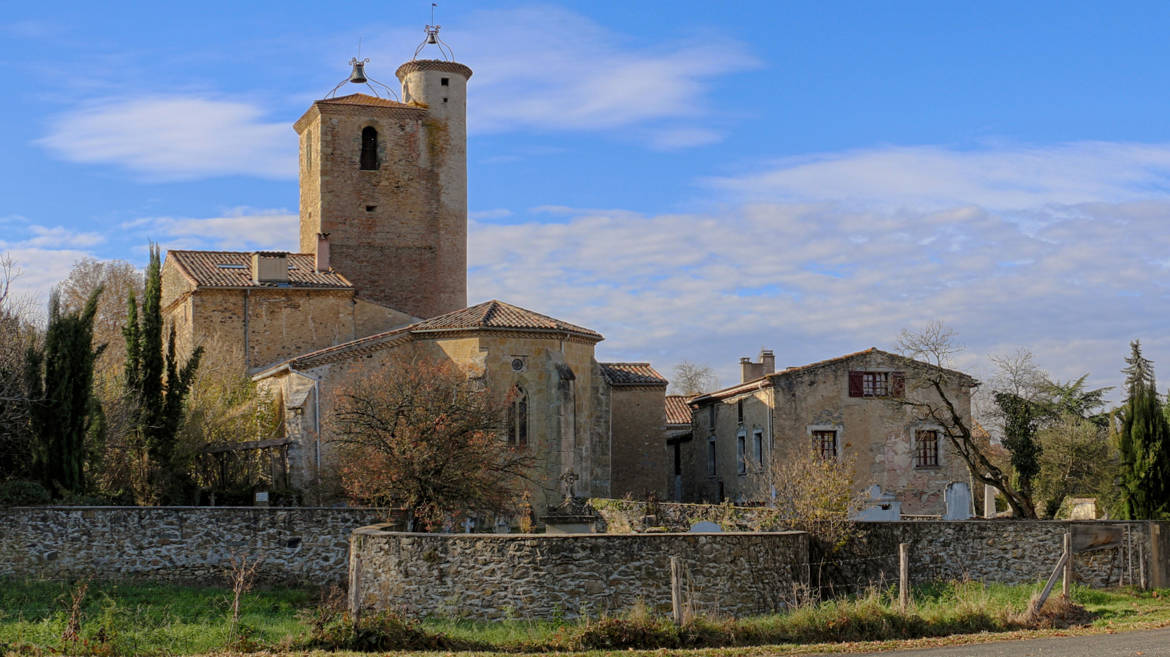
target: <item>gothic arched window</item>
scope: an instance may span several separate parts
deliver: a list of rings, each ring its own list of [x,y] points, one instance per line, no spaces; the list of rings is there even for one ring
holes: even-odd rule
[[[515,446],[526,446],[528,442],[528,398],[526,393],[520,386],[515,386],[511,392],[507,414],[507,444]]]
[[[362,132],[360,166],[361,170],[374,170],[378,169],[378,158],[377,154],[378,142],[378,137],[377,130],[371,126],[366,126]]]

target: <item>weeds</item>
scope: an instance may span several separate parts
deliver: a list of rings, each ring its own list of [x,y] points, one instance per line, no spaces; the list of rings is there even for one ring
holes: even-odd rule
[[[257,646],[253,638],[254,629],[240,626],[240,607],[241,599],[252,587],[257,569],[263,560],[263,556],[255,558],[250,561],[246,555],[237,556],[233,555],[230,560],[230,580],[232,587],[228,633],[228,644],[230,648],[245,652],[254,650]]]
[[[1090,622],[1104,629],[1170,620],[1170,608],[1164,603],[1167,592],[1097,591],[1075,586],[1072,599],[1085,607],[1053,597],[1037,617],[1022,615],[1036,586],[985,585],[977,582],[952,582],[916,588],[912,604],[902,613],[894,588],[873,588],[849,598],[816,602],[805,590],[791,592],[792,605],[782,614],[740,619],[692,614],[678,627],[647,604],[636,603],[624,614],[573,620],[479,622],[463,619],[417,619],[401,610],[369,612],[355,624],[346,609],[344,592],[335,587],[317,597],[306,592],[236,589],[200,589],[155,585],[114,585],[95,582],[69,586],[45,582],[27,583],[0,580],[0,650],[22,655],[77,654],[105,657],[146,654],[186,655],[219,651],[300,650],[475,650],[513,652],[644,649],[676,649],[867,640],[924,638],[980,632],[1056,628]],[[225,600],[232,603],[225,614]]]

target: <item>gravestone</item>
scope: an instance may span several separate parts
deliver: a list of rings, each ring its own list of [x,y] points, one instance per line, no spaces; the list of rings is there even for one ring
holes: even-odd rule
[[[995,518],[997,513],[996,508],[996,497],[998,494],[998,490],[993,486],[989,484],[984,484],[984,511],[983,518]]]
[[[701,521],[696,523],[689,529],[689,533],[721,533],[722,529],[719,524],[709,521]]]
[[[968,520],[972,515],[972,496],[968,485],[964,482],[953,482],[948,484],[944,492],[945,508],[943,520]]]
[[[864,508],[855,515],[854,519],[860,521],[901,521],[901,504],[892,494],[883,492],[879,486],[875,484],[867,489],[867,497]]]

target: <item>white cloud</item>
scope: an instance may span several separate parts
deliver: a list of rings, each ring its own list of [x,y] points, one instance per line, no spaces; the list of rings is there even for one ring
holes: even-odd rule
[[[195,218],[154,217],[138,219],[122,223],[122,228],[135,230],[147,238],[160,242],[163,248],[184,249],[253,250],[277,250],[298,251],[298,215],[284,210],[269,210],[249,208],[235,208],[218,217]]]
[[[512,211],[505,208],[497,208],[495,209],[476,211],[472,211],[468,213],[468,218],[473,221],[478,220],[482,220],[501,219],[509,217],[513,215]]]
[[[64,159],[75,162],[119,165],[148,180],[178,180],[230,175],[246,175],[270,178],[290,178],[296,175],[296,141],[289,136],[289,126],[284,122],[268,122],[263,119],[263,111],[256,105],[207,97],[177,95],[96,101],[53,118],[47,135],[37,142]]]
[[[17,242],[13,246],[26,247],[90,247],[98,245],[105,241],[105,237],[99,233],[75,231],[61,226],[51,227],[46,227],[38,225],[32,225],[27,228],[33,233],[33,237]]]
[[[0,246],[6,254],[10,256],[19,273],[11,284],[11,296],[27,311],[35,318],[43,315],[45,304],[51,289],[67,276],[76,262],[86,257],[92,257],[93,253],[75,249],[55,249],[28,247],[9,248]]]
[[[1020,209],[1052,204],[1071,204],[1100,201],[1115,202],[1150,196],[1165,197],[1170,189],[1170,144],[1079,142],[1049,146],[992,145],[968,150],[958,150],[935,146],[877,148],[778,160],[741,175],[709,179],[711,185],[746,198],[776,200],[831,200],[915,207],[952,207],[957,204],[974,204],[997,209]]]
[[[475,73],[469,85],[469,128],[480,133],[526,130],[604,130],[637,125],[651,125],[665,119],[692,120],[711,114],[710,96],[715,78],[761,66],[741,42],[718,34],[670,42],[644,42],[645,36],[615,31],[579,14],[558,7],[540,6],[508,10],[477,11],[461,24],[444,30],[446,40],[457,45],[456,60],[471,64]],[[647,134],[655,147],[674,148],[710,143],[721,138],[717,132],[683,124],[671,131]],[[382,43],[416,42],[419,36],[413,31],[394,31]],[[395,62],[401,55],[399,45],[371,55],[375,62]],[[419,57],[437,56],[435,52],[425,51]]]
[[[1033,209],[1036,226],[1027,229],[1001,214],[972,206],[936,211],[851,208],[829,203],[756,203],[724,213],[645,216],[623,211],[579,211],[557,223],[473,224],[471,235],[471,302],[496,296],[599,330],[609,338],[599,347],[603,358],[651,358],[666,371],[676,361],[689,358],[716,366],[724,383],[733,381],[735,359],[765,346],[776,350],[779,365],[796,365],[871,346],[890,348],[900,329],[937,318],[957,328],[975,360],[1018,344],[1034,349],[1042,366],[1065,379],[1091,371],[1095,385],[1114,385],[1130,338],[1144,337],[1150,357],[1170,356],[1170,338],[1161,338],[1169,321],[1170,279],[1164,259],[1170,248],[1170,200],[1133,203],[1101,203]]]

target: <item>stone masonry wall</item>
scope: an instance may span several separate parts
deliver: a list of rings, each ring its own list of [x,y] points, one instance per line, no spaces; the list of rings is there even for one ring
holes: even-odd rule
[[[98,579],[133,579],[198,584],[222,582],[232,556],[264,557],[258,572],[258,583],[306,586],[344,584],[349,534],[356,528],[381,520],[372,509],[211,507],[30,507],[0,509],[0,577],[69,578],[91,575]]]
[[[351,540],[351,605],[355,599],[362,608],[403,608],[416,614],[481,619],[576,617],[583,614],[622,613],[639,602],[664,613],[671,609],[669,557],[678,556],[686,573],[684,593],[696,613],[743,616],[780,610],[796,586],[807,583],[807,569],[802,566],[807,552],[807,535],[800,532],[724,534],[431,535],[390,532],[382,525],[357,529]]]
[[[1031,582],[1048,577],[1063,549],[1063,535],[1077,525],[1120,527],[1127,539],[1122,547],[1075,555],[1074,572],[1076,580],[1098,588],[1139,582],[1144,561],[1147,581],[1154,586],[1170,586],[1170,522],[978,520],[950,521],[859,522],[860,538],[842,552],[824,556],[814,546],[811,562],[824,561],[823,584],[849,592],[872,583],[896,581],[898,542],[910,543],[911,577],[917,582],[971,578],[978,580],[1010,583]],[[767,509],[760,507],[659,503],[651,517],[644,501],[596,499],[589,502],[603,519],[605,532],[639,532],[652,528],[683,532],[700,520],[714,522],[729,532],[748,532],[774,528],[767,525]]]

